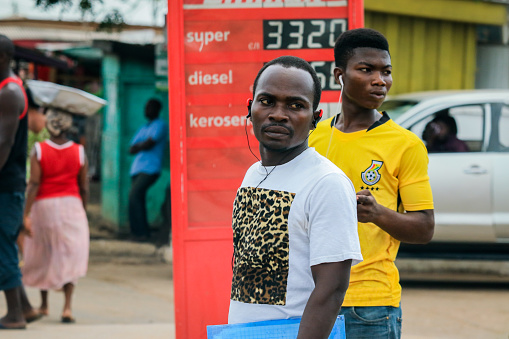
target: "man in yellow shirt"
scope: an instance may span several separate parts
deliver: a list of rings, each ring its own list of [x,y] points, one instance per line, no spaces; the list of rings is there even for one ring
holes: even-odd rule
[[[416,135],[394,123],[386,113],[377,110],[383,102],[392,84],[392,69],[388,43],[383,34],[371,29],[355,29],[343,33],[336,42],[334,50],[336,67],[334,71],[336,81],[342,85],[342,104],[341,113],[320,123],[315,131],[310,135],[309,144],[343,170],[352,181],[357,192],[358,212],[358,230],[364,262],[352,267],[349,288],[345,297],[341,314],[345,315],[347,338],[401,338],[401,290],[398,271],[394,263],[401,242],[424,244],[432,239],[434,228],[433,200],[427,172],[428,158],[425,146]]]

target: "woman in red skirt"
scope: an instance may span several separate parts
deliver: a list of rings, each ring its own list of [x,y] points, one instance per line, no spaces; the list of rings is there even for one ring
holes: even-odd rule
[[[85,276],[88,267],[89,245],[89,234],[88,223],[85,211],[88,191],[87,162],[83,147],[66,138],[66,132],[72,125],[72,115],[50,108],[47,114],[47,127],[51,138],[35,145],[31,152],[30,159],[31,167],[24,214],[25,226],[29,235],[25,240],[23,278],[23,284],[41,289],[41,301],[40,314],[48,315],[48,290],[63,290],[65,298],[61,321],[65,323],[71,323],[75,321],[72,314],[71,305],[72,294],[78,278]]]

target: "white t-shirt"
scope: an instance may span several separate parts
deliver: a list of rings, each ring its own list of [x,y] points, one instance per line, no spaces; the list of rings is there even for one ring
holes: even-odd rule
[[[289,318],[301,316],[314,286],[311,270],[311,266],[331,262],[338,262],[352,259],[352,265],[362,261],[362,257],[357,230],[357,215],[355,190],[350,180],[338,167],[316,152],[313,148],[309,148],[289,162],[278,166],[265,168],[259,162],[252,165],[247,172],[235,199],[232,224],[234,241],[234,264],[229,315],[229,324]]]

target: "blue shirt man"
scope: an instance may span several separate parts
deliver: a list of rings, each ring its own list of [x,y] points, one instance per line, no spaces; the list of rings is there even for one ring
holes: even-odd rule
[[[161,102],[156,99],[150,99],[145,106],[145,116],[148,120],[147,124],[140,128],[132,140],[130,146],[129,152],[136,155],[131,167],[130,173],[131,177],[131,188],[129,196],[129,219],[131,234],[134,240],[143,241],[149,240],[150,232],[147,218],[146,207],[146,194],[151,185],[153,185],[158,178],[161,172],[164,152],[168,142],[168,127],[166,123],[158,117],[161,109]]]
[[[131,141],[131,146],[144,142],[150,139],[154,141],[154,145],[152,148],[143,150],[138,152],[131,166],[130,175],[134,176],[140,173],[151,174],[158,174],[161,172],[164,153],[168,139],[168,126],[162,119],[156,118],[140,128]]]

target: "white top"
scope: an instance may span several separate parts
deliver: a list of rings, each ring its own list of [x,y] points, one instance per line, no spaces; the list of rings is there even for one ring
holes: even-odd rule
[[[240,323],[288,318],[301,316],[314,286],[311,270],[311,266],[324,263],[345,261],[351,258],[353,266],[362,260],[357,228],[357,215],[355,190],[350,180],[338,167],[316,152],[313,148],[309,148],[289,162],[279,166],[266,168],[259,163],[252,165],[247,172],[235,199],[232,224],[234,236],[234,263],[231,298],[228,323]]]
[[[50,146],[56,149],[64,149],[70,147],[74,144],[73,141],[69,140],[69,141],[61,145],[57,144],[53,142],[49,139],[48,138],[45,142]],[[80,166],[84,166],[85,162],[85,153],[83,145],[79,144],[78,143],[79,149],[79,156]],[[36,156],[38,161],[41,161],[42,154],[42,150],[39,142],[37,142],[33,145],[35,146]]]

